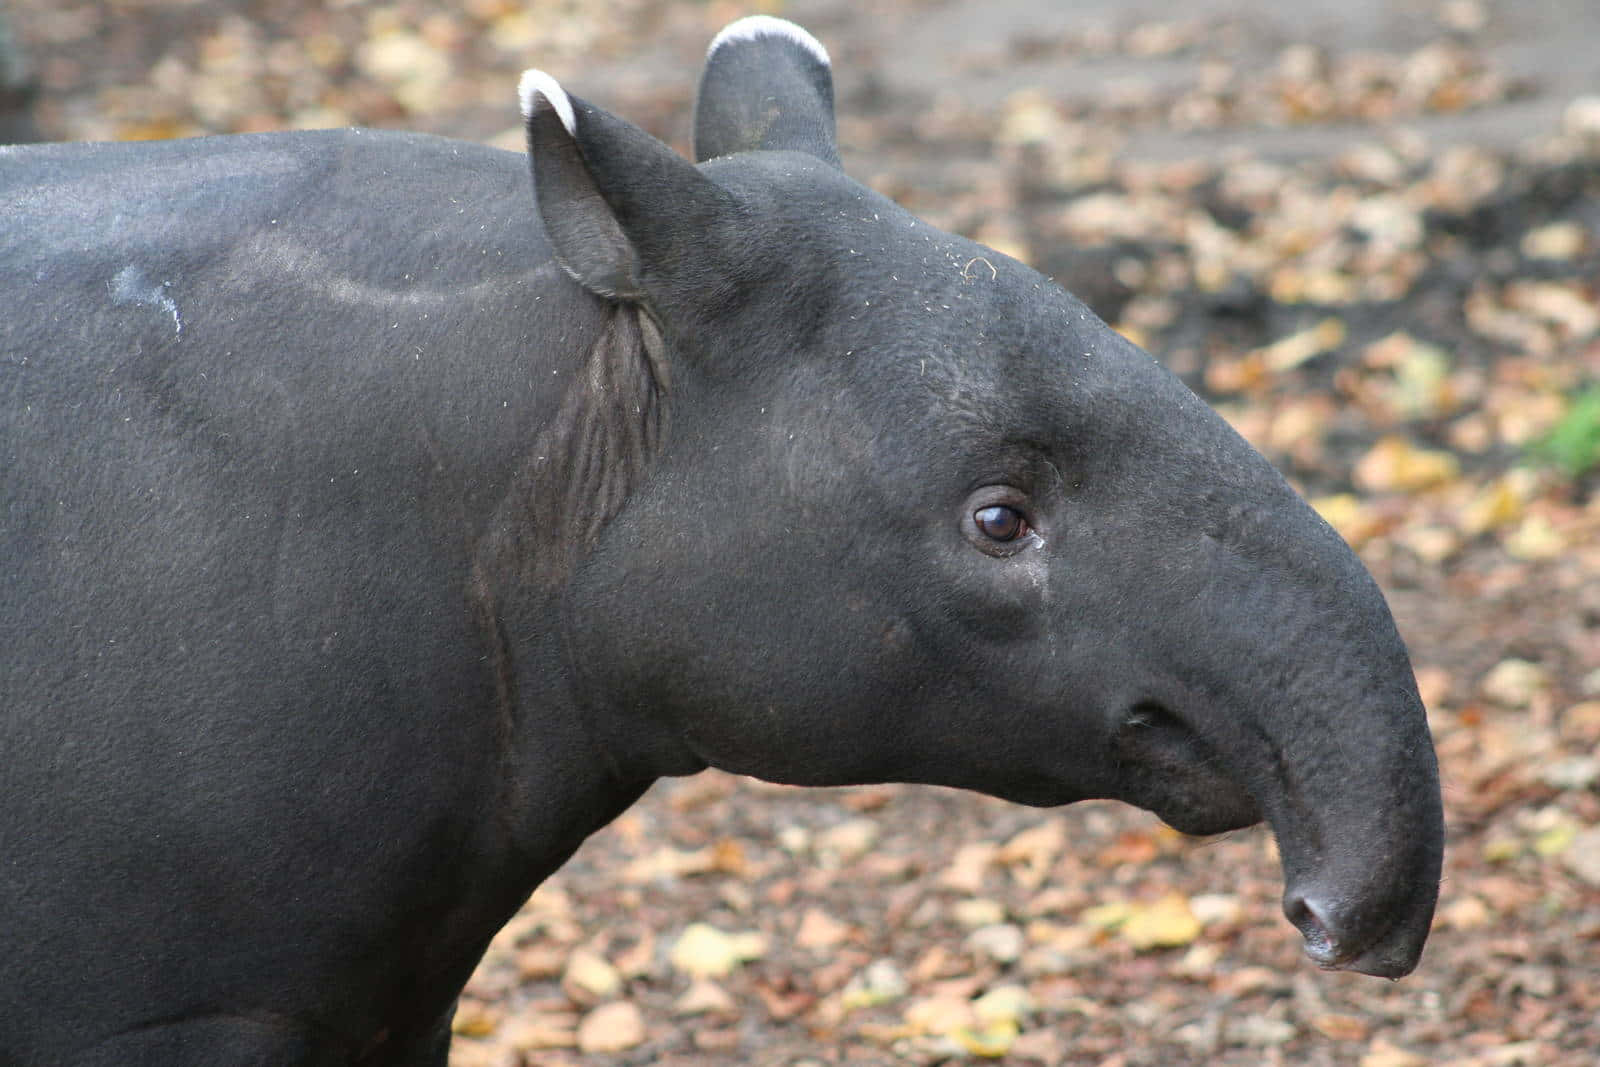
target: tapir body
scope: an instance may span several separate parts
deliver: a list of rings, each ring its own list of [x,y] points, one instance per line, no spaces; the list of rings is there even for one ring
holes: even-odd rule
[[[1199,834],[1270,820],[1285,858],[1287,911],[1320,964],[1399,976],[1416,964],[1437,893],[1442,832],[1436,766],[1404,648],[1375,585],[1342,542],[1220,418],[1081,304],[1017,262],[920,222],[839,170],[826,52],[798,27],[762,18],[737,22],[714,42],[700,90],[694,164],[536,73],[523,81],[529,157],[417,135],[348,131],[0,150],[0,1030],[0,1064],[444,1064],[453,1002],[491,937],[544,877],[658,778],[714,766],[796,784],[933,781],[1042,805],[1118,796]]]

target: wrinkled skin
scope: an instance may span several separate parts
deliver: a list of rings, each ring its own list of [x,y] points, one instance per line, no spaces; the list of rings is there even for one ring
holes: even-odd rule
[[[735,24],[711,50],[697,111],[697,166],[543,78],[524,83],[535,194],[519,156],[427,138],[345,131],[131,146],[52,146],[0,153],[0,288],[13,312],[0,321],[0,686],[0,940],[0,1062],[26,1064],[444,1064],[452,1003],[490,938],[538,882],[657,778],[712,766],[791,783],[932,782],[1043,805],[1119,797],[1195,834],[1269,820],[1284,856],[1286,909],[1319,964],[1396,977],[1416,965],[1437,894],[1442,834],[1436,764],[1404,649],[1377,588],[1344,544],[1219,417],[1081,304],[1020,263],[921,223],[838,170],[827,63],[803,31],[773,21]]]

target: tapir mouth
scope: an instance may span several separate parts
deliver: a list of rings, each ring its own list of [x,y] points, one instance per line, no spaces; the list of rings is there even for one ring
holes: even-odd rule
[[[1178,831],[1195,836],[1207,836],[1251,826],[1262,820],[1261,805],[1228,766],[1218,751],[1200,734],[1162,704],[1142,700],[1125,714],[1111,741],[1116,761],[1128,771],[1120,798],[1152,812]]]

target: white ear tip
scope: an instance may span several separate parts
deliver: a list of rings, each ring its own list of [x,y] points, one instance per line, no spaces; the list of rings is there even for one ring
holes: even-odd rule
[[[797,44],[809,52],[820,62],[831,69],[831,60],[824,46],[808,32],[797,24],[784,19],[766,15],[753,15],[739,19],[728,25],[712,40],[707,52],[708,58],[722,46],[739,41],[752,41],[760,37],[773,36],[784,38]]]
[[[535,69],[528,69],[521,76],[518,87],[518,93],[522,115],[525,120],[533,118],[537,96],[543,96],[555,110],[563,125],[570,135],[576,136],[576,122],[571,100],[556,80],[545,72]]]

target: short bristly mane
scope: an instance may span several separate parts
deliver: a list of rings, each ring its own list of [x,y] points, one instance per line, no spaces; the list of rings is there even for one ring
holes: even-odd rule
[[[558,581],[591,549],[607,522],[617,514],[657,453],[666,430],[668,374],[664,343],[653,322],[635,306],[618,303],[564,397],[554,421],[537,437],[479,549],[478,565],[494,575],[518,577],[543,584]]]

